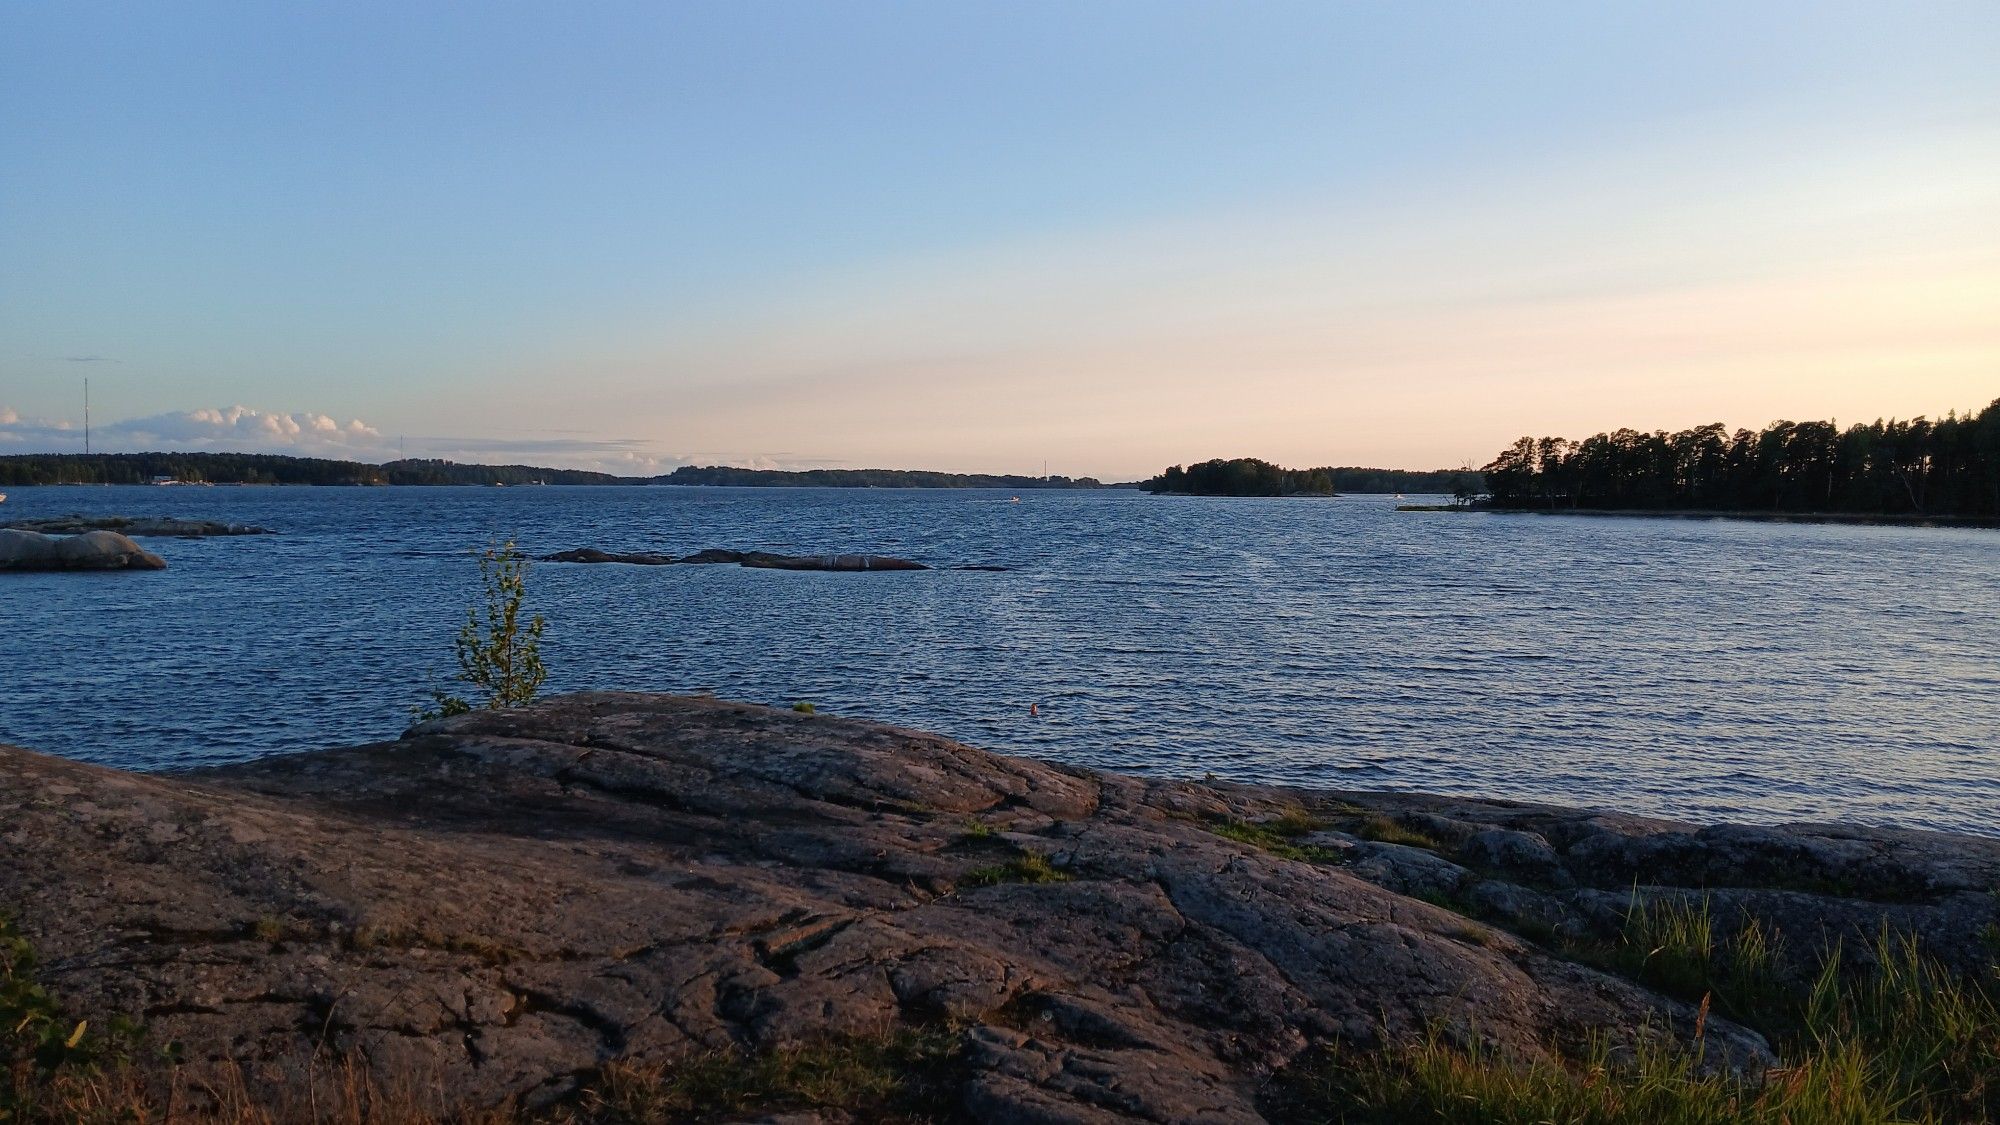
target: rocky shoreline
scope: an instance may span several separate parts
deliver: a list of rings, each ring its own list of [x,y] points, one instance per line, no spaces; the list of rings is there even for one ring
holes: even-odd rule
[[[180,1049],[175,1074],[240,1067],[263,1097],[284,1100],[331,1058],[422,1089],[438,1111],[560,1105],[614,1069],[789,1050],[815,1042],[921,1033],[949,1041],[953,1064],[937,1081],[943,1117],[993,1122],[1264,1121],[1274,1080],[1329,1043],[1366,1050],[1440,1033],[1523,1059],[1593,1041],[1682,1043],[1720,1072],[1757,1074],[1774,1062],[1765,1038],[1686,997],[1655,990],[1580,953],[1613,937],[1637,903],[1707,900],[1719,929],[1765,925],[1799,948],[1862,948],[1885,927],[1919,935],[1942,962],[1976,972],[2000,917],[2000,840],[1837,826],[1707,826],[1508,802],[1376,793],[1336,793],[1123,776],[991,754],[918,731],[693,697],[592,693],[424,724],[402,740],[181,774],[135,775],[0,747],[0,912],[40,954],[41,981],[65,1009],[102,1026],[122,1015]]]

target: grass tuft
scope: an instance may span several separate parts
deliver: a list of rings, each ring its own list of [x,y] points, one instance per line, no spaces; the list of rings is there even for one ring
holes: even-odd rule
[[[1048,856],[1035,852],[1025,852],[1004,863],[977,868],[967,873],[959,882],[965,886],[985,886],[1006,883],[1046,884],[1070,881],[1071,876],[1053,866]]]
[[[1796,1031],[1802,1017],[1803,990],[1787,971],[1787,955],[1781,937],[1753,916],[1745,914],[1731,931],[1718,924],[1707,896],[1696,899],[1661,897],[1649,901],[1640,899],[1635,891],[1617,941],[1609,945],[1574,944],[1567,950],[1571,955],[1690,1002],[1712,1002],[1721,1015],[1768,1030]]]
[[[1324,829],[1327,823],[1296,809],[1271,819],[1255,822],[1224,818],[1208,822],[1205,826],[1209,831],[1219,836],[1256,847],[1284,858],[1309,862],[1330,863],[1343,862],[1345,858],[1339,850],[1315,845],[1303,845],[1296,842],[1297,838]]]
[[[1700,1032],[1691,1044],[1655,1040],[1615,1053],[1600,1041],[1575,1057],[1553,1050],[1529,1059],[1507,1058],[1434,1035],[1413,1046],[1372,1053],[1331,1050],[1299,1066],[1275,1084],[1269,1116],[1279,1122],[1424,1123],[1455,1125],[1928,1125],[2000,1120],[2000,998],[1981,980],[1954,973],[1924,954],[1915,936],[1883,933],[1861,958],[1867,968],[1850,970],[1837,947],[1828,953],[1820,974],[1804,987],[1787,987],[1776,967],[1783,956],[1778,936],[1748,920],[1722,939],[1705,903],[1666,901],[1635,908],[1628,916],[1625,939],[1611,956],[1661,988],[1701,989],[1704,1014],[1711,1000],[1767,1033],[1786,1064],[1768,1074],[1742,1077],[1705,1068]]]
[[[579,1108],[582,1120],[605,1125],[737,1119],[745,1115],[792,1111],[833,1111],[871,1120],[927,1120],[954,1118],[962,1042],[958,1034],[943,1028],[901,1031],[882,1037],[839,1037],[762,1054],[719,1052],[670,1064],[645,1067],[612,1064]]]
[[[1458,1048],[1435,1036],[1413,1047],[1381,1055],[1327,1055],[1287,1082],[1270,1117],[1278,1121],[1335,1121],[1359,1125],[1834,1125],[1884,1125],[1902,1120],[1896,1095],[1870,1084],[1866,1064],[1850,1052],[1831,1052],[1779,1073],[1766,1082],[1702,1072],[1695,1050],[1657,1043],[1642,1045],[1621,1061],[1601,1043],[1574,1060],[1554,1055],[1513,1061],[1484,1048]]]
[[[1385,814],[1369,814],[1353,830],[1354,834],[1368,840],[1439,851],[1443,846],[1435,837],[1416,829],[1408,827]]]

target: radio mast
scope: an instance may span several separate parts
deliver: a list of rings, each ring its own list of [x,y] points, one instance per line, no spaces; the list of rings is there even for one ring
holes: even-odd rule
[[[84,380],[84,430],[85,454],[89,456],[91,452],[90,429],[89,383],[87,375]]]

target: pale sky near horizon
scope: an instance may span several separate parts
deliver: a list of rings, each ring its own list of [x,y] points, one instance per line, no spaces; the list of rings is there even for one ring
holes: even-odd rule
[[[1852,421],[1980,408],[2000,396],[2000,4],[1991,3],[1101,3],[157,3],[0,6],[0,453],[80,448],[81,380],[90,377],[98,448],[258,449],[382,460],[398,453],[652,472],[683,463],[876,466],[1132,477],[1211,456],[1425,468],[1484,462],[1516,436],[1812,418]]]

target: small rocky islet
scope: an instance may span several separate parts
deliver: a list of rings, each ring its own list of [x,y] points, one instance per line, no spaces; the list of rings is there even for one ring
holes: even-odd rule
[[[165,570],[166,560],[137,546],[132,537],[201,538],[273,534],[269,528],[216,521],[163,517],[89,516],[74,515],[29,519],[0,524],[0,571],[113,570]],[[594,548],[581,548],[542,555],[538,561],[559,563],[651,565],[737,565],[752,569],[841,572],[887,572],[932,570],[931,565],[900,557],[855,553],[788,555],[764,551],[706,549],[683,557],[649,552],[617,553]],[[998,571],[1005,567],[967,564],[944,569]]]
[[[682,565],[736,565],[752,569],[839,572],[899,572],[941,569],[957,571],[1007,571],[1008,567],[986,564],[969,564],[940,567],[900,557],[852,553],[805,555],[789,555],[771,552],[707,548],[684,557],[654,552],[610,552],[595,548],[579,548],[541,556],[539,562],[657,566]]]
[[[109,531],[132,537],[204,538],[272,534],[272,530],[264,527],[220,521],[164,517],[89,516],[71,515],[19,520],[0,525],[0,527],[49,535],[74,535],[97,531]]]
[[[1689,997],[1672,996],[1576,954],[1626,922],[1636,904],[1707,901],[1719,928],[1764,926],[1801,948],[1863,948],[1884,929],[1921,935],[1932,957],[1969,972],[1983,966],[2000,909],[2000,840],[1874,828],[1710,826],[1501,801],[1131,777],[1000,755],[893,726],[694,697],[592,692],[424,723],[399,740],[175,774],[136,774],[0,747],[0,904],[40,957],[40,980],[66,1010],[99,1026],[124,1016],[179,1056],[143,1055],[151,1081],[197,1090],[191,1075],[237,1067],[258,1098],[298,1107],[327,1059],[357,1061],[371,1077],[409,1078],[434,1113],[563,1106],[619,1067],[671,1068],[714,1057],[767,1057],[818,1043],[919,1035],[946,1044],[950,1063],[931,1076],[934,1118],[992,1122],[1265,1121],[1275,1085],[1329,1044],[1368,1051],[1440,1033],[1509,1057],[1531,1058],[1589,1043],[1679,1042],[1720,1072],[1758,1073],[1775,1062],[1765,1038]]]
[[[580,548],[542,556],[540,561],[562,563],[648,565],[737,565],[753,569],[832,571],[916,571],[933,569],[923,563],[897,557],[865,554],[784,555],[771,552],[707,549],[682,557],[650,552],[616,553],[594,548]]]
[[[18,520],[0,525],[0,572],[166,570],[166,560],[138,545],[133,537],[199,538],[269,534],[269,529],[223,522],[162,517],[86,516],[74,515]]]
[[[160,556],[145,550],[124,534],[107,530],[95,530],[73,535],[53,536],[34,531],[0,527],[0,572],[163,570],[167,564]]]

